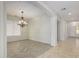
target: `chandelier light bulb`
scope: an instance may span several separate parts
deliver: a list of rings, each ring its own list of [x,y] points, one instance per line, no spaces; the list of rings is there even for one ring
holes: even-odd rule
[[[19,26],[23,27],[27,24],[29,24],[24,20],[23,13],[25,12],[21,11],[22,14],[21,19],[20,21],[19,19],[19,24],[17,25],[21,25]]]

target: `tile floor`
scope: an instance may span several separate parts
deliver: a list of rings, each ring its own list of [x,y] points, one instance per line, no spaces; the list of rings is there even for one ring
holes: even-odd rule
[[[51,47],[50,45],[42,43],[29,40],[20,41],[8,43],[8,57],[12,57],[14,58],[17,57],[15,58],[20,57],[18,58],[22,57],[26,57],[24,58],[31,57],[45,58],[79,58],[79,38],[75,39],[77,38],[69,38],[69,39],[62,41],[60,41],[56,47]]]
[[[43,43],[39,42],[26,39],[26,40],[19,41],[11,42],[8,43],[8,50],[7,48],[8,52],[8,58],[32,58],[37,57],[49,50],[51,47],[50,45]]]
[[[59,42],[59,44],[55,47],[53,47],[46,52],[40,56],[38,57],[41,58],[39,57],[44,58],[79,58],[79,38],[75,39],[77,38],[70,38],[61,42]]]

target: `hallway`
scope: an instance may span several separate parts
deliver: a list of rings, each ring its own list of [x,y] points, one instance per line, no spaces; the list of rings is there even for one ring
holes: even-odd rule
[[[47,58],[79,58],[79,39],[71,38],[68,39],[63,41],[58,44],[58,46],[54,47],[53,47],[47,51],[47,52],[40,56],[38,57]]]

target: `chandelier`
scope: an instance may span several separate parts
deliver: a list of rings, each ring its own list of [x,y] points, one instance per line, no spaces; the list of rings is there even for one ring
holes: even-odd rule
[[[25,27],[26,24],[29,24],[24,20],[23,13],[25,12],[21,11],[21,15],[22,14],[20,21],[19,19],[19,24],[17,24],[21,26],[19,27]]]

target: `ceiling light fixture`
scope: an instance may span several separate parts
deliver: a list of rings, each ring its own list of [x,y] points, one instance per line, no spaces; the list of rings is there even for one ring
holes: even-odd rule
[[[21,11],[21,15],[22,14],[20,21],[19,19],[19,24],[17,24],[21,26],[19,27],[23,27],[27,24],[29,24],[24,20],[23,13],[25,12]]]
[[[68,14],[68,15],[72,15],[70,11]]]
[[[67,9],[65,8],[60,9],[63,11]]]

